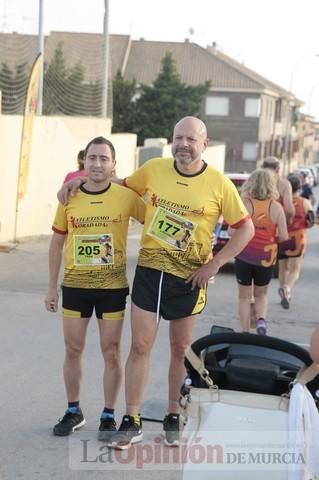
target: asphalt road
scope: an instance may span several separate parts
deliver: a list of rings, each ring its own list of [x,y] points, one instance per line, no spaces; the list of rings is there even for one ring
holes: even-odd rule
[[[92,319],[89,330],[84,363],[84,377],[81,402],[87,421],[85,428],[72,436],[72,440],[54,437],[51,433],[53,425],[66,408],[62,374],[63,344],[60,314],[49,314],[43,306],[47,285],[47,262],[48,238],[36,238],[19,244],[17,248],[9,253],[0,252],[0,305],[2,333],[0,353],[0,412],[1,430],[0,449],[1,455],[0,480],[24,479],[29,480],[47,480],[56,478],[70,480],[101,479],[112,470],[111,478],[119,480],[128,476],[128,469],[115,467],[107,459],[96,461],[99,445],[94,441],[100,412],[103,406],[102,383],[102,362],[99,350],[96,322]],[[290,310],[282,310],[277,292],[278,280],[272,280],[269,296],[269,334],[297,342],[308,343],[312,331],[318,320],[319,227],[314,227],[309,233],[309,242],[301,277],[293,296]],[[212,324],[228,326],[239,329],[237,314],[237,289],[231,265],[218,274],[215,282],[209,285],[208,303],[204,312],[198,320],[195,338],[209,333]],[[150,381],[145,394],[145,399],[165,400],[167,392],[166,376],[168,359],[167,323],[162,320],[156,344],[152,353]],[[131,282],[138,249],[138,230],[132,229],[128,245],[128,274]],[[93,446],[92,456],[79,461],[74,443],[79,440],[81,435],[88,435]],[[180,479],[180,473],[172,468],[168,470],[151,472],[154,479]],[[126,323],[123,336],[122,349],[123,363],[128,351],[130,340],[129,318],[126,314]],[[149,478],[150,473],[129,466],[130,479]],[[154,435],[161,427],[160,423],[145,423],[146,437]],[[123,414],[124,406],[122,388],[117,414],[118,419]],[[86,445],[84,439],[80,446]]]

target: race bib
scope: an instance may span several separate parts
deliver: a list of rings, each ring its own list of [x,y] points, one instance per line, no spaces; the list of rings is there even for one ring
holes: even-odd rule
[[[90,266],[107,264],[108,265],[114,265],[114,255],[113,234],[95,234],[93,235],[74,235],[73,238],[74,265],[86,265]]]
[[[195,230],[196,230],[197,225],[191,221],[187,220],[183,217],[168,211],[160,207],[156,209],[156,211],[147,232],[150,236],[154,237],[179,250],[185,251]]]

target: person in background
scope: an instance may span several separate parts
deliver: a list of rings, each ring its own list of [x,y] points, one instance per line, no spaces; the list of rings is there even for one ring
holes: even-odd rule
[[[269,169],[273,173],[275,177],[276,187],[279,194],[279,198],[277,199],[283,206],[287,221],[287,225],[291,222],[293,217],[295,213],[292,197],[292,191],[291,186],[288,180],[280,177],[280,161],[275,157],[271,156],[264,159],[262,163],[262,168]]]
[[[94,311],[98,320],[101,350],[104,361],[104,409],[101,414],[98,436],[99,440],[108,441],[111,435],[116,429],[114,410],[121,382],[120,342],[127,296],[129,291],[126,273],[126,245],[129,221],[132,216],[143,224],[145,215],[145,204],[138,194],[122,186],[111,183],[111,177],[116,165],[114,145],[103,137],[97,137],[90,141],[85,149],[84,164],[87,177],[86,182],[66,206],[59,204],[53,225],[53,233],[49,250],[49,286],[45,304],[48,311],[56,313],[58,306],[58,278],[65,244],[65,264],[62,288],[62,307],[64,340],[65,344],[64,377],[68,406],[64,415],[54,427],[53,434],[65,437],[86,423],[80,405],[80,388],[82,377],[82,360],[88,324]]]
[[[255,227],[255,235],[241,252],[235,257],[235,272],[238,285],[239,305],[239,315],[242,332],[249,332],[251,327],[251,296],[253,288],[254,302],[257,322],[256,327],[256,333],[263,335],[267,334],[266,320],[268,301],[267,294],[268,286],[272,278],[273,268],[277,258],[277,244],[288,239],[287,225],[284,211],[282,205],[276,201],[278,194],[272,173],[266,168],[253,171],[241,189],[241,196]]]
[[[305,252],[306,244],[306,229],[313,226],[315,219],[311,204],[309,200],[301,197],[301,184],[300,175],[292,174],[287,176],[292,188],[295,213],[292,222],[288,226],[289,239],[293,241],[294,245],[290,248],[279,254],[279,281],[280,285],[278,292],[281,299],[281,304],[284,309],[290,309],[291,292],[296,283],[299,278],[301,269],[302,261]]]
[[[309,184],[307,180],[307,174],[303,171],[301,171],[299,175],[300,175],[301,183],[301,191],[300,196],[310,201],[311,205],[314,206],[316,202],[316,199],[314,195],[312,187]]]
[[[65,178],[63,183],[65,183],[73,178],[77,177],[78,176],[85,176],[86,174],[84,167],[84,160],[85,150],[80,150],[77,156],[78,170],[74,171],[68,173]]]

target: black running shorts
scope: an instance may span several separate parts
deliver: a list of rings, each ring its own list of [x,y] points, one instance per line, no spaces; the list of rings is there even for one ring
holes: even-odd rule
[[[237,282],[241,285],[246,286],[250,286],[253,282],[255,286],[265,286],[269,284],[271,280],[274,266],[268,267],[259,266],[247,263],[241,260],[236,258],[235,261],[235,271]]]
[[[204,308],[206,304],[206,289],[196,288],[191,291],[191,284],[186,284],[184,279],[175,276],[161,271],[145,267],[137,266],[132,291],[132,301],[140,308],[147,311],[156,313],[158,309],[160,316],[167,320],[173,320],[186,317],[200,313]]]
[[[90,318],[95,310],[97,319],[122,320],[124,317],[126,302],[126,298],[129,293],[129,288],[109,289],[91,289],[67,287],[62,286],[62,298],[63,316],[77,318]]]

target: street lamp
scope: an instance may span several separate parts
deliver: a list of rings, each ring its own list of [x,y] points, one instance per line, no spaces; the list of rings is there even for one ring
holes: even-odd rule
[[[105,118],[107,117],[108,90],[108,82],[109,48],[109,32],[108,34],[109,26],[108,28],[109,22],[109,0],[104,0],[105,5],[104,18],[104,22],[103,35],[104,33],[103,52],[104,55],[103,60],[103,72],[102,95],[102,107],[101,116]]]
[[[39,83],[38,98],[37,109],[37,113],[38,115],[42,115],[43,98],[43,59],[44,45],[43,22],[43,0],[39,0],[39,4],[38,25],[38,39],[37,44],[38,54],[40,53],[42,54],[41,59],[40,76]]]

